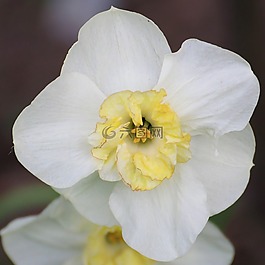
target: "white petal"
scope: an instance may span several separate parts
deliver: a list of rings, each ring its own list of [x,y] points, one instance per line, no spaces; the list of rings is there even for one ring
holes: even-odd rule
[[[164,180],[162,184],[150,191],[138,192],[133,191],[122,183],[116,186],[110,198],[110,206],[114,215],[121,225],[123,230],[123,237],[127,244],[142,254],[152,259],[163,261],[167,261],[172,260],[182,255],[189,249],[199,233],[200,233],[207,221],[209,215],[206,203],[206,193],[200,183],[190,176],[174,176],[169,180]]]
[[[111,152],[108,158],[104,163],[102,167],[99,171],[99,175],[102,180],[111,181],[117,181],[121,180],[121,175],[120,177],[119,173],[117,169],[116,158],[116,152]]]
[[[110,10],[97,15],[90,20],[81,28],[78,41],[70,50],[66,58],[62,72],[80,72],[89,76],[98,86],[103,92],[107,95],[123,90],[143,90],[152,89],[158,80],[164,55],[171,51],[163,34],[155,24],[147,18],[139,14],[122,10],[111,8]]]
[[[18,117],[14,125],[13,132],[15,152],[18,159],[27,169],[43,181],[51,186],[63,188],[68,187],[72,185],[90,174],[98,168],[98,161],[92,157],[91,151],[91,147],[88,143],[88,135],[94,131],[98,118],[98,113],[100,105],[104,98],[104,96],[90,80],[86,76],[76,73],[64,75],[58,78],[45,88],[23,112]]]
[[[198,237],[195,243],[192,247],[187,254],[180,258],[170,262],[166,264],[168,265],[214,265],[230,265],[232,262],[234,254],[234,249],[232,245],[217,227],[213,223],[208,222],[206,226],[202,232]],[[157,265],[166,265],[164,264],[158,263]]]
[[[55,190],[61,194],[71,202],[80,214],[84,216],[91,221],[100,225],[111,226],[118,224],[109,208],[109,198],[112,191],[115,185],[115,183],[110,182],[101,180],[98,174],[98,172],[94,172],[93,174],[86,178],[82,180],[73,186],[69,188],[63,189],[57,189]]]
[[[57,221],[60,225],[62,227],[68,230],[74,231],[78,233],[83,230],[90,231],[87,229],[92,228],[93,230],[92,224],[88,223],[87,219],[80,215],[70,202],[66,200],[63,196],[61,196],[48,205],[42,212],[38,218],[45,219],[52,219]]]
[[[60,213],[63,213],[64,218],[68,215],[64,212],[69,206],[64,207],[67,203],[59,199],[54,202],[42,213],[38,216],[34,217],[19,218],[10,223],[6,228],[1,231],[3,245],[6,252],[14,263],[18,265],[48,265],[46,264],[53,265],[63,264],[72,259],[82,255],[83,248],[87,238],[87,233],[85,233],[81,226],[79,231],[73,231],[61,225],[59,221],[61,217]],[[71,215],[75,212],[72,210],[67,214]]]
[[[253,165],[252,161],[255,149],[255,141],[253,133],[249,124],[243,131],[230,133],[227,134],[218,138],[207,136],[196,136],[192,138],[191,146],[192,158],[186,165],[183,165],[181,173],[184,175],[192,175],[200,180],[206,188],[209,207],[211,214],[215,214],[225,209],[234,203],[241,195],[245,189],[249,180],[250,170]]]
[[[185,130],[194,134],[204,132],[214,135],[221,135],[228,132],[242,130],[247,124],[252,114],[257,102],[259,94],[259,84],[248,63],[239,56],[232,52],[198,40],[191,39],[184,42],[180,50],[174,54],[168,55],[165,57],[159,82],[157,88],[164,87],[167,91],[168,95],[167,99],[178,115]]]

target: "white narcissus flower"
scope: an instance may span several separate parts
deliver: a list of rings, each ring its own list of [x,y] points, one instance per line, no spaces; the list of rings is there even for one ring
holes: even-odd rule
[[[111,227],[98,226],[88,221],[76,212],[72,205],[61,197],[53,202],[39,215],[16,219],[1,231],[2,241],[5,251],[13,262],[17,265],[120,265],[213,265],[227,265],[231,264],[234,254],[234,250],[231,244],[216,226],[209,222],[197,239],[195,243],[186,255],[170,262],[158,262],[143,256],[128,246],[124,241],[121,234],[121,228],[117,226]]]
[[[163,34],[153,22],[138,14],[113,8],[95,16],[81,28],[78,40],[68,52],[60,77],[47,86],[21,114],[16,121],[13,130],[15,152],[19,160],[28,170],[69,199],[80,213],[92,221],[106,226],[121,225],[124,239],[129,246],[150,258],[162,261],[170,261],[186,253],[211,216],[227,208],[239,198],[248,183],[255,147],[255,141],[249,122],[259,96],[259,84],[248,63],[237,54],[195,39],[185,41],[179,51],[172,53]]]

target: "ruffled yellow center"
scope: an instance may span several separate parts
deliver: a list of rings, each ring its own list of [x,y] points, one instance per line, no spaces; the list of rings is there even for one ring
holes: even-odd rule
[[[97,124],[96,131],[90,138],[94,147],[92,153],[94,157],[103,161],[103,166],[99,173],[103,179],[111,181],[117,180],[121,177],[124,182],[131,187],[132,190],[151,190],[160,184],[163,180],[171,177],[177,163],[185,163],[190,159],[191,155],[189,148],[191,139],[189,134],[182,132],[180,122],[178,116],[172,109],[169,104],[163,102],[166,93],[164,89],[158,91],[152,90],[144,92],[136,91],[137,92],[124,91],[113,94],[106,99],[101,106],[100,111],[100,116],[105,121]],[[112,172],[117,170],[117,179],[110,173],[108,178],[108,172]]]
[[[143,256],[128,246],[123,240],[120,227],[114,227],[110,228],[104,227],[100,227],[93,232],[89,237],[85,248],[84,255],[84,264],[87,265],[153,265],[154,261]]]

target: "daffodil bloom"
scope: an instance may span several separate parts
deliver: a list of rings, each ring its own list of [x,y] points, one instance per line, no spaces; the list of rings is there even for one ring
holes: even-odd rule
[[[216,226],[209,222],[197,239],[195,243],[186,255],[170,262],[162,263],[148,258],[142,255],[131,248],[125,243],[122,237],[121,228],[117,226],[111,227],[98,226],[88,221],[76,212],[72,205],[61,197],[53,202],[39,215],[21,218],[13,221],[5,228],[1,232],[3,246],[10,259],[17,265],[120,265],[213,265],[227,265],[231,264],[234,254],[234,250],[231,244]]]
[[[123,232],[123,238],[128,245],[149,258],[162,261],[170,261],[186,253],[211,216],[227,208],[239,198],[248,183],[255,147],[255,140],[249,122],[259,97],[259,84],[248,63],[235,53],[195,39],[186,40],[177,52],[172,53],[163,34],[153,22],[139,14],[113,8],[95,16],[82,27],[77,41],[69,51],[64,63],[60,77],[47,86],[19,116],[13,128],[14,148],[19,161],[31,172],[69,199],[80,213],[93,222],[106,226],[121,225]]]

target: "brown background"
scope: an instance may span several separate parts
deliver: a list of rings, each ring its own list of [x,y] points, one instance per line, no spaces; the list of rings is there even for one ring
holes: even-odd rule
[[[264,183],[264,160],[263,156],[265,147],[264,136],[265,127],[264,122],[264,96],[262,92],[265,82],[265,51],[264,47],[265,35],[265,2],[261,0],[232,0],[228,1],[222,0],[159,0],[121,0],[116,6],[142,13],[156,22],[165,34],[173,51],[177,50],[185,39],[193,37],[213,43],[236,52],[249,61],[261,84],[261,95],[258,106],[251,121],[257,139],[257,149],[255,159],[256,166],[252,171],[252,176],[248,188],[242,197],[237,203],[226,227],[225,232],[236,247],[236,255],[233,265],[265,265],[264,249],[265,239]],[[18,163],[12,151],[12,139],[11,135],[12,125],[16,117],[25,106],[52,80],[58,76],[65,55],[72,43],[76,40],[77,28],[89,17],[81,6],[79,10],[82,15],[70,33],[64,33],[58,26],[67,31],[73,22],[67,18],[67,13],[62,21],[56,22],[57,15],[47,16],[47,1],[21,0],[0,0],[0,87],[1,91],[0,102],[0,200],[12,192],[15,188],[33,184],[43,185]],[[0,219],[0,229],[15,217],[40,211],[39,207],[27,208],[27,207]],[[11,263],[1,250],[0,255],[0,265],[10,265]],[[92,1],[87,1],[87,14],[95,13],[96,8],[92,7]],[[64,14],[63,4],[57,13]],[[105,1],[114,4],[114,1]]]

